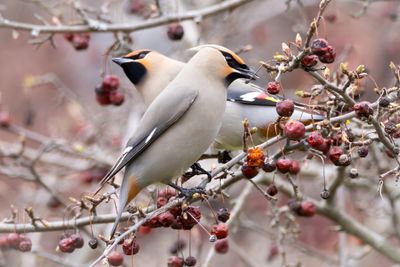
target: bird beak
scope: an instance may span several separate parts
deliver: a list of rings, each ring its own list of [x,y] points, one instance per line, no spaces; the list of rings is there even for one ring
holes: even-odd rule
[[[260,78],[259,77],[256,72],[256,71],[250,68],[247,69],[238,67],[236,69],[235,67],[235,72],[237,72],[241,77],[249,79],[254,80],[258,78]]]
[[[116,57],[118,58],[112,58],[112,61],[117,64],[121,66],[124,64],[134,62],[134,60],[132,59],[120,57]]]

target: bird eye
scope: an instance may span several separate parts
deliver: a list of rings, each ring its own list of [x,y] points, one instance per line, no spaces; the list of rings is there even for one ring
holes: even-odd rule
[[[228,55],[225,56],[226,61],[232,61],[233,60],[232,56],[228,54]]]
[[[137,58],[140,59],[144,58],[145,57],[147,53],[143,52],[142,52],[138,54]]]

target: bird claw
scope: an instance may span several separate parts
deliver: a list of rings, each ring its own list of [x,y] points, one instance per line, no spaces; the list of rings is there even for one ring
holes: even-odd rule
[[[204,195],[206,195],[206,192],[204,188],[200,187],[188,188],[184,188],[172,183],[168,183],[168,185],[179,191],[179,197],[192,198],[194,198],[195,194]]]

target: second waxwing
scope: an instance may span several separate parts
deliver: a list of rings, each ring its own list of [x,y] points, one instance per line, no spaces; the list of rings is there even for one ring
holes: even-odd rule
[[[243,144],[243,129],[242,120],[248,119],[250,127],[255,127],[259,130],[252,136],[252,140],[255,146],[276,135],[274,124],[279,117],[275,108],[276,104],[280,100],[267,95],[263,92],[255,85],[246,82],[242,79],[237,79],[229,85],[226,106],[221,128],[216,138],[213,146],[218,149],[237,150],[241,149]],[[134,85],[143,98],[145,106],[149,105],[169,82],[175,77],[184,66],[184,63],[170,58],[155,51],[147,50],[137,50],[115,60],[122,68],[127,76]],[[313,120],[319,121],[325,118],[321,115],[315,114],[296,106],[291,118],[305,122]]]

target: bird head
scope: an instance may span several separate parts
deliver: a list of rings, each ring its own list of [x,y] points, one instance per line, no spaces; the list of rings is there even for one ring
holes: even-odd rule
[[[255,71],[248,66],[236,53],[227,48],[217,45],[208,44],[199,46],[189,49],[189,52],[198,52],[207,50],[207,52],[204,52],[205,57],[211,59],[208,64],[210,69],[213,69],[214,65],[215,65],[217,72],[224,76],[225,80],[228,85],[238,78],[242,78],[254,80],[256,78],[258,78]]]

